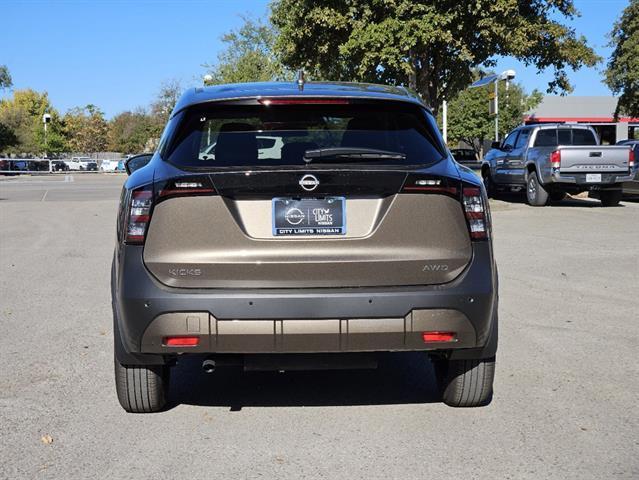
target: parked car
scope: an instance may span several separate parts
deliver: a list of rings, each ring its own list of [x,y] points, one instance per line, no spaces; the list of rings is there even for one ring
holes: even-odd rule
[[[633,149],[635,161],[634,168],[634,178],[632,181],[624,182],[623,187],[623,193],[624,197],[635,197],[639,196],[639,140],[629,139],[618,142],[617,145],[626,145]]]
[[[94,160],[89,157],[73,157],[69,160],[65,160],[66,165],[69,167],[69,170],[76,171],[93,170],[93,169],[97,170],[97,164]],[[95,169],[94,167],[90,164],[95,164]]]
[[[96,161],[90,161],[86,163],[86,167],[84,169],[88,171],[98,171],[98,165]]]
[[[276,137],[256,135],[256,138],[258,150],[258,159],[266,158],[270,158],[274,155],[278,155],[284,145],[284,142],[282,138]],[[201,159],[214,158],[215,156],[215,152],[216,142],[214,142],[201,152],[200,155]]]
[[[482,162],[482,177],[489,195],[505,189],[525,190],[528,203],[534,206],[547,205],[551,200],[558,201],[564,198],[566,193],[577,193],[589,191],[597,194],[603,206],[616,206],[622,198],[622,183],[632,180],[634,169],[634,154],[628,146],[601,146],[598,136],[592,127],[576,124],[539,124],[521,126],[511,132],[502,143],[495,143]]]
[[[69,169],[68,165],[63,161],[59,160],[56,160],[52,161],[51,166],[52,171],[68,171]]]
[[[480,179],[449,156],[433,115],[417,96],[402,88],[363,84],[306,83],[301,89],[296,82],[214,86],[187,91],[177,103],[155,155],[132,157],[127,163],[128,176],[121,199],[111,281],[114,321],[116,393],[123,408],[133,413],[162,410],[166,402],[170,367],[179,355],[205,354],[204,371],[238,363],[246,369],[357,368],[373,366],[380,351],[425,351],[433,360],[444,403],[459,407],[483,406],[491,401],[497,339],[497,274],[493,253],[488,202]],[[264,131],[282,141],[282,148],[260,159],[258,134]],[[211,135],[218,137],[214,158],[200,156]]]
[[[119,160],[103,160],[100,165],[99,170],[103,172],[114,172],[116,171],[119,164]]]
[[[477,157],[473,149],[465,149],[462,148],[458,149],[451,149],[451,153],[456,161],[460,163],[468,165],[479,164]]]

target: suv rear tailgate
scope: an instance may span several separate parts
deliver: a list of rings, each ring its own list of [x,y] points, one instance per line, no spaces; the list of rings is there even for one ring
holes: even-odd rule
[[[629,147],[625,146],[560,146],[561,158],[560,171],[563,173],[599,173],[628,172],[629,166]]]
[[[175,287],[198,288],[262,288],[392,286],[447,283],[457,277],[470,262],[472,250],[467,224],[459,200],[449,195],[398,193],[407,173],[358,170],[333,175],[316,173],[322,183],[315,196],[321,197],[341,191],[345,198],[346,233],[342,235],[287,237],[274,236],[272,229],[272,185],[294,185],[299,190],[298,182],[288,182],[291,172],[253,173],[249,187],[236,187],[234,175],[225,174],[213,180],[220,195],[172,198],[158,204],[154,209],[144,249],[144,261],[150,272],[162,283]],[[376,192],[374,187],[364,190],[365,181],[382,189]],[[280,176],[280,181],[274,180],[273,175]],[[302,175],[294,172],[295,180]],[[278,192],[288,192],[280,186]]]

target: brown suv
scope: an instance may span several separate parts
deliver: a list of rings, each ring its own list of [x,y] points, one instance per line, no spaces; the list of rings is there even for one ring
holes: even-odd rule
[[[208,372],[222,365],[241,364],[245,369],[350,368],[375,365],[376,352],[425,351],[432,359],[445,403],[454,406],[478,406],[490,403],[497,345],[497,275],[490,236],[490,215],[481,180],[449,157],[430,109],[405,89],[378,85],[323,83],[258,83],[200,88],[186,93],[175,107],[153,158],[126,167],[131,173],[122,192],[112,276],[115,346],[115,369],[118,398],[128,412],[150,412],[162,409],[166,403],[170,367],[180,355],[201,354]],[[267,145],[259,142],[262,138],[276,139]]]

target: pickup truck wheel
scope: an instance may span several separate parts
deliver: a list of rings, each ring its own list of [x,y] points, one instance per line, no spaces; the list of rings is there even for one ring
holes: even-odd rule
[[[492,401],[495,364],[495,357],[485,359],[463,360],[449,360],[441,359],[433,361],[437,379],[444,403],[452,407],[476,407],[488,405]]]
[[[169,380],[169,367],[164,365],[142,366],[124,366],[115,359],[115,376],[117,396],[121,405],[127,412],[136,413],[148,413],[161,411],[167,403]]]
[[[487,195],[488,198],[495,198],[496,190],[493,180],[490,174],[490,172],[483,172],[482,177],[482,178]]]
[[[599,192],[600,201],[603,207],[609,207],[618,205],[622,198],[622,190],[603,190]]]
[[[544,206],[548,204],[549,200],[549,194],[547,190],[543,187],[535,171],[529,173],[527,178],[526,193],[528,203],[532,206]]]

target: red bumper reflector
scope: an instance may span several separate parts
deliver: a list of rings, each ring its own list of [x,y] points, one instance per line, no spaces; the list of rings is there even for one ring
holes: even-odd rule
[[[436,342],[449,342],[454,341],[456,336],[455,332],[448,332],[432,331],[427,332],[423,332],[422,335],[423,340],[425,343]]]
[[[163,342],[165,346],[178,347],[191,347],[199,345],[199,337],[195,336],[183,336],[181,337],[165,337]]]

